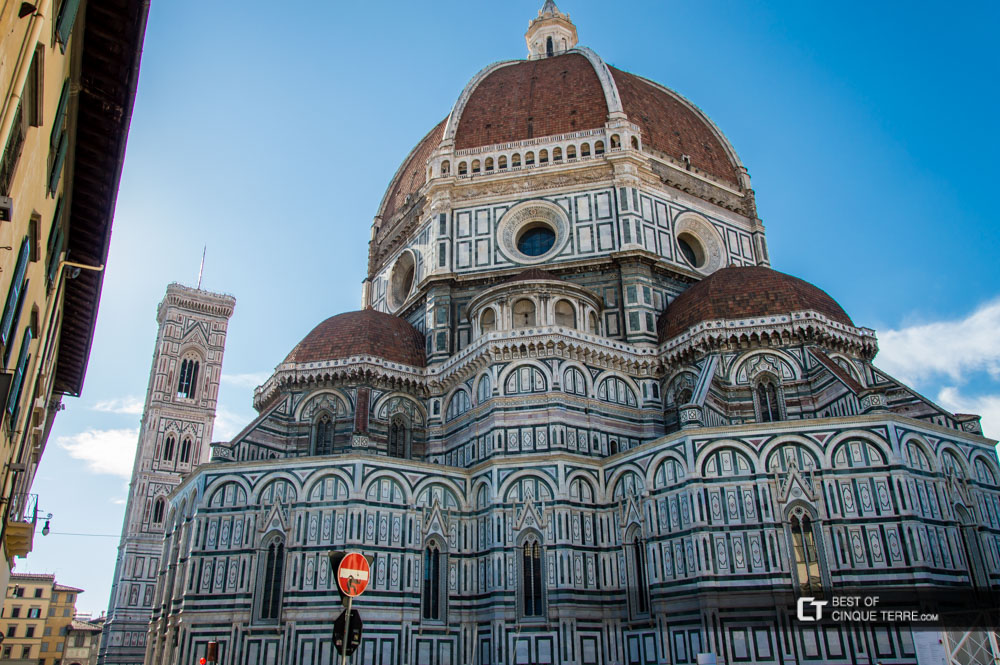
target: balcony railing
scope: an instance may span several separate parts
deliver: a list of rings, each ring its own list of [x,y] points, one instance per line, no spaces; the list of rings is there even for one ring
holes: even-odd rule
[[[11,556],[25,557],[32,550],[33,538],[38,518],[38,494],[17,493],[11,496],[8,506],[4,535],[6,541],[7,551]]]

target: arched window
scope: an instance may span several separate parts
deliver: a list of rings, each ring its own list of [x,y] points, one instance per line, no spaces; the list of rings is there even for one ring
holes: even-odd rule
[[[389,457],[404,458],[408,457],[408,453],[410,441],[410,429],[404,416],[398,414],[392,417],[389,430],[388,453]]]
[[[446,414],[446,420],[451,420],[467,412],[471,407],[471,401],[468,393],[464,390],[457,390],[448,403]]]
[[[477,404],[482,404],[491,398],[492,394],[492,385],[490,376],[486,374],[479,380],[477,391]]]
[[[266,544],[262,553],[260,592],[258,609],[260,620],[278,621],[280,614],[282,594],[285,552],[284,538],[280,536],[273,536]]]
[[[620,148],[620,135],[615,134],[610,137],[610,145],[612,149]]]
[[[332,454],[333,450],[334,434],[334,421],[329,413],[324,412],[316,421],[314,426],[313,443],[313,455],[327,455]]]
[[[543,596],[544,584],[540,542],[537,536],[531,534],[522,542],[521,549],[521,579],[520,577],[522,603],[521,608],[523,617],[543,617]]]
[[[580,153],[581,157],[585,157],[590,156],[590,147],[589,143],[583,143],[580,149]]]
[[[553,162],[557,162],[562,160],[562,152],[561,148],[557,147],[553,149]]]
[[[758,422],[775,422],[781,420],[780,397],[779,390],[774,379],[768,376],[758,381],[754,390],[754,398]]]
[[[193,358],[185,358],[182,361],[177,391],[177,396],[189,399],[194,399],[196,390],[199,366],[198,360]]]
[[[429,621],[442,621],[444,617],[442,609],[442,600],[447,592],[441,578],[441,574],[444,567],[444,558],[439,545],[432,540],[424,550],[422,604],[422,619]]]
[[[507,157],[505,156],[500,156],[498,159],[498,169],[503,170],[507,168]]]
[[[576,328],[576,312],[574,307],[568,300],[560,300],[556,302],[554,310],[555,320],[555,324],[560,326],[572,328]]]
[[[463,161],[459,163],[458,170],[458,175],[462,176],[467,174],[468,168],[467,162]]]
[[[822,597],[823,593],[823,578],[816,535],[816,526],[812,518],[804,508],[798,507],[791,512],[789,526],[793,554],[795,559],[794,578],[798,589],[803,596]]]
[[[480,161],[478,160],[473,160],[472,165],[472,173],[479,173],[481,170],[480,165]]]
[[[547,383],[544,374],[536,367],[528,365],[522,365],[509,373],[504,386],[504,393],[510,395],[537,392],[543,392],[547,390]]]
[[[597,392],[598,398],[603,401],[634,407],[637,406],[637,398],[635,393],[625,381],[617,377],[611,376],[606,378],[599,384]]]
[[[554,49],[553,40],[551,36],[546,37],[546,54],[549,58],[554,55]]]
[[[640,146],[639,145],[639,141],[637,137],[632,135],[631,140],[631,145],[633,149],[638,150]]]
[[[970,582],[975,589],[989,589],[989,577],[986,571],[984,558],[974,521],[969,511],[964,506],[955,506],[955,511],[960,527],[962,543]]]
[[[450,175],[450,161],[444,160],[441,165],[441,175]]]
[[[487,308],[480,316],[480,327],[483,334],[496,331],[496,314],[495,310],[491,308]]]
[[[494,161],[492,157],[486,159],[484,165],[485,171],[490,172],[494,170]]]
[[[519,153],[514,153],[511,158],[512,167],[516,168],[521,166],[521,157]]]
[[[180,453],[180,462],[185,463],[190,462],[190,458],[192,443],[190,438],[185,438],[181,444]]]
[[[564,373],[563,378],[563,388],[566,393],[586,396],[587,392],[587,386],[584,375],[580,370],[574,367],[568,367]]]
[[[154,524],[162,524],[163,522],[165,506],[165,500],[161,496],[154,500],[152,520]]]
[[[548,156],[548,152],[545,148],[539,151],[539,164],[547,164],[549,160]]]
[[[643,616],[649,614],[649,606],[647,576],[645,544],[640,537],[640,531],[634,526],[626,538],[626,555],[629,586],[628,590],[631,610],[633,616]]]
[[[575,159],[577,155],[576,154],[576,147],[573,145],[571,145],[566,147],[566,155],[567,159]]]
[[[526,299],[521,299],[514,303],[513,310],[514,328],[528,327],[536,325],[535,305],[533,301]]]
[[[588,316],[588,329],[589,333],[595,335],[599,334],[599,330],[598,319],[596,313],[590,312]]]
[[[604,141],[596,141],[594,148],[595,155],[600,155],[604,154],[605,150]]]
[[[535,157],[534,152],[530,151],[525,154],[525,165],[527,166],[534,165],[535,161]]]
[[[162,457],[164,461],[172,461],[174,457],[175,441],[173,435],[168,435],[165,441],[163,449],[163,453]]]

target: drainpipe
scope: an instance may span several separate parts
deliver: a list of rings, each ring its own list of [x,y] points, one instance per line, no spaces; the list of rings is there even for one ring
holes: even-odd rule
[[[0,125],[0,150],[5,148],[12,129],[14,117],[17,107],[20,102],[29,71],[35,48],[39,40],[44,22],[45,15],[48,10],[51,0],[41,0],[36,11],[32,14],[27,33],[27,39],[23,42],[18,61],[14,71],[12,86],[7,97],[4,102],[2,121]]]

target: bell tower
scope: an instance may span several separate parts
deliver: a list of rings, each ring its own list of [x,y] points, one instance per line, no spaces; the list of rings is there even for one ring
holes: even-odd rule
[[[578,42],[577,31],[569,16],[559,10],[553,0],[546,0],[537,17],[530,22],[529,27],[525,34],[530,59],[548,57],[562,53],[574,48]]]
[[[209,459],[228,321],[234,311],[235,297],[170,283],[157,311],[158,330],[109,603],[108,618],[102,635],[99,662],[109,665],[138,665],[142,663],[165,524],[176,517],[167,511],[166,496],[196,467]]]

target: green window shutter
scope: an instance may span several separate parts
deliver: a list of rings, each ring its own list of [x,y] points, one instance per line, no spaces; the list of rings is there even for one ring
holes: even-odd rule
[[[50,149],[55,149],[63,133],[63,126],[68,106],[69,94],[69,79],[67,78],[64,82],[53,121],[53,126],[50,135]]]
[[[46,272],[47,282],[47,287],[51,288],[55,280],[65,239],[61,219],[63,198],[60,197],[57,203],[48,241],[47,254],[47,268]]]
[[[57,21],[57,36],[64,53],[71,32],[75,23],[76,18],[79,7],[80,0],[64,0]]]
[[[63,165],[68,148],[68,141],[65,132],[60,139],[58,150],[53,161],[49,179],[49,189],[50,193],[56,192],[61,174]]]
[[[12,382],[10,394],[6,408],[7,412],[13,416],[10,421],[12,428],[16,420],[17,409],[20,399],[21,393],[24,383],[24,375],[30,356],[28,352],[30,343],[32,340],[32,333],[30,327],[26,327],[20,350],[16,369]]]
[[[0,320],[0,345],[6,346],[9,340],[16,305],[18,304],[30,253],[30,238],[25,236],[22,243],[5,304],[3,316]]]
[[[14,315],[11,330],[16,331],[20,321],[28,285],[31,280],[25,280],[21,288],[17,304],[14,311]],[[9,345],[4,348],[3,359],[3,363],[4,369],[8,367],[12,349],[12,346]],[[11,341],[13,341],[13,331],[11,334]]]

